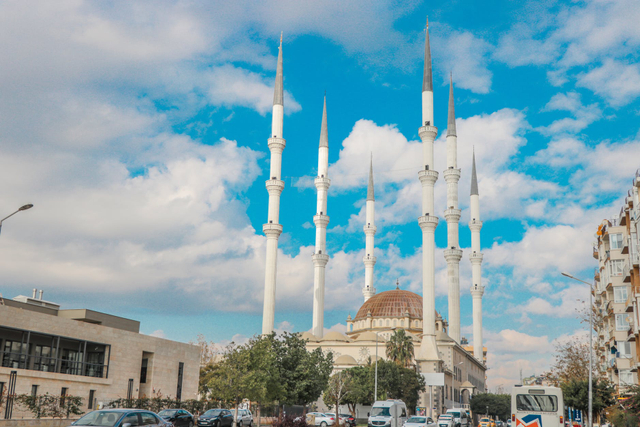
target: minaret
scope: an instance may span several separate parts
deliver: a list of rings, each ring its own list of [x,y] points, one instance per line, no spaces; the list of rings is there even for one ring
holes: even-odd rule
[[[480,251],[480,231],[482,227],[482,223],[480,219],[479,204],[479,197],[476,170],[475,152],[473,154],[472,173],[470,199],[470,218],[469,227],[471,231],[471,250],[470,259],[472,266],[472,282],[471,290],[473,305],[473,337],[474,357],[483,363],[482,315],[482,298],[484,291],[484,287],[482,286],[481,267],[483,255]]]
[[[455,119],[454,102],[452,78],[450,76],[450,85],[448,119],[446,143],[447,159],[447,168],[443,173],[447,186],[447,209],[443,212],[447,223],[447,238],[448,244],[443,253],[447,263],[448,293],[449,327],[449,336],[457,342],[460,343],[460,298],[459,265],[463,253],[459,248],[459,222],[461,211],[458,207],[458,185],[461,170],[457,168],[457,139]]]
[[[419,135],[422,141],[424,169],[419,172],[419,177],[422,187],[422,200],[421,215],[418,221],[422,231],[423,245],[422,257],[423,271],[423,332],[422,341],[416,359],[422,362],[421,366],[422,372],[438,372],[440,363],[440,358],[436,343],[435,332],[435,244],[434,234],[438,223],[438,218],[434,213],[434,185],[439,175],[434,169],[434,142],[437,135],[437,129],[434,125],[433,108],[433,91],[428,23],[427,19],[425,46],[425,51],[422,93],[422,125],[419,129]]]
[[[319,145],[318,175],[315,180],[315,184],[317,191],[317,211],[314,217],[314,222],[316,226],[316,239],[315,252],[312,257],[314,266],[313,322],[312,333],[318,338],[322,338],[324,329],[324,304],[325,282],[325,268],[330,256],[326,255],[326,231],[329,220],[327,214],[327,192],[330,185],[330,180],[328,177],[328,135],[326,101],[326,93],[325,95]]]
[[[374,236],[376,233],[377,229],[375,225],[375,214],[374,207],[375,203],[372,159],[371,157],[366,204],[366,222],[364,227],[364,231],[366,238],[366,243],[365,256],[362,258],[365,266],[365,285],[363,289],[364,300],[365,302],[375,294],[376,290],[373,285],[373,277],[374,267],[376,263],[376,258],[374,255]]]
[[[277,67],[272,116],[272,126],[271,137],[267,140],[271,155],[270,168],[270,178],[266,182],[266,187],[269,193],[268,222],[262,226],[267,239],[265,271],[265,286],[262,333],[267,334],[272,333],[274,328],[276,281],[276,274],[278,239],[284,228],[279,223],[279,214],[280,196],[284,188],[284,183],[281,179],[281,171],[282,153],[287,143],[283,137],[283,76],[282,38],[281,34]]]

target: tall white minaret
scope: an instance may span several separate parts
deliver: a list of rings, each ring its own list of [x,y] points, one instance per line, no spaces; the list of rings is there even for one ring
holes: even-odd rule
[[[423,332],[422,341],[416,359],[423,362],[422,368],[424,372],[437,372],[440,364],[440,359],[435,336],[435,246],[435,229],[439,223],[434,211],[434,185],[438,177],[438,173],[434,167],[434,142],[437,135],[437,129],[434,125],[433,90],[428,23],[427,19],[425,46],[425,51],[422,93],[422,125],[419,129],[419,134],[422,141],[424,169],[419,172],[419,177],[422,187],[422,198],[421,215],[418,221],[422,231],[423,245]]]
[[[271,155],[270,168],[270,178],[266,182],[266,187],[269,193],[268,222],[262,226],[267,239],[265,273],[265,286],[262,333],[267,334],[272,333],[274,329],[277,257],[278,239],[284,228],[279,223],[280,196],[284,188],[284,183],[281,179],[281,173],[282,153],[287,143],[283,137],[283,70],[282,47],[282,34],[281,34],[277,67],[272,116],[272,126],[271,137],[267,140]]]
[[[460,298],[459,265],[463,251],[459,249],[459,222],[461,211],[458,207],[458,185],[461,170],[457,168],[457,140],[452,79],[450,76],[450,85],[448,119],[446,143],[447,159],[447,168],[443,173],[447,186],[447,209],[443,212],[447,223],[447,249],[443,252],[447,263],[448,293],[449,327],[449,336],[457,342],[460,343]]]
[[[364,231],[366,238],[366,246],[365,253],[363,260],[365,267],[365,284],[363,290],[364,300],[365,302],[375,294],[376,290],[373,285],[373,277],[374,267],[376,263],[376,258],[374,255],[374,236],[376,233],[377,229],[375,225],[375,214],[374,207],[375,203],[372,159],[371,157],[366,204],[366,222],[364,227]]]
[[[312,333],[318,338],[322,338],[324,329],[324,304],[325,282],[325,268],[329,258],[326,252],[326,231],[329,220],[327,214],[327,192],[330,185],[330,180],[328,177],[328,135],[326,101],[326,96],[325,94],[324,102],[319,147],[318,175],[314,182],[317,189],[317,210],[314,218],[314,222],[316,226],[316,239],[315,252],[312,257],[314,265],[313,322]]]
[[[469,225],[471,232],[471,250],[470,259],[472,266],[472,282],[471,290],[473,305],[473,345],[475,358],[483,363],[482,313],[482,298],[484,291],[484,286],[482,286],[481,267],[483,256],[480,250],[480,231],[482,227],[482,223],[480,219],[479,197],[476,170],[475,152],[473,153],[472,174],[470,200],[470,220]]]

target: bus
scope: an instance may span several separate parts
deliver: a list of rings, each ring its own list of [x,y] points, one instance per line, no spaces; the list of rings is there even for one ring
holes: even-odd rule
[[[511,407],[512,414],[511,419],[512,423],[511,427],[564,427],[564,405],[562,392],[560,388],[543,386],[527,386],[517,385],[512,388]]]

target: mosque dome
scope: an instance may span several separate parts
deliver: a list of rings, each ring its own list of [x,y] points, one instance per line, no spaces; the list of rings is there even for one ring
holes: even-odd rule
[[[334,363],[334,365],[343,366],[347,365],[348,366],[357,366],[358,364],[357,362],[352,356],[348,355],[342,355],[336,359]]]
[[[377,294],[368,299],[360,308],[354,320],[361,320],[366,319],[369,313],[373,317],[385,317],[389,318],[400,317],[405,317],[408,312],[409,317],[414,318],[422,319],[423,313],[422,305],[423,301],[421,296],[415,293],[406,290],[394,289]]]
[[[349,342],[350,340],[349,338],[344,335],[340,333],[335,331],[331,331],[325,335],[324,336],[321,341],[338,341]]]

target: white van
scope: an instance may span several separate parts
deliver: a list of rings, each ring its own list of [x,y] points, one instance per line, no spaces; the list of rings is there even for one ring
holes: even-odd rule
[[[454,408],[452,409],[448,409],[446,413],[452,415],[454,419],[454,427],[470,427],[471,422],[467,413],[466,410],[459,408]]]
[[[513,425],[556,427],[564,427],[564,410],[563,395],[561,389],[556,387],[536,386],[527,386],[515,385],[512,390],[511,409],[512,415],[511,420]]]
[[[385,401],[376,401],[373,405],[368,418],[368,427],[402,427],[407,419],[407,411],[405,403],[400,400],[394,400],[390,399]]]

